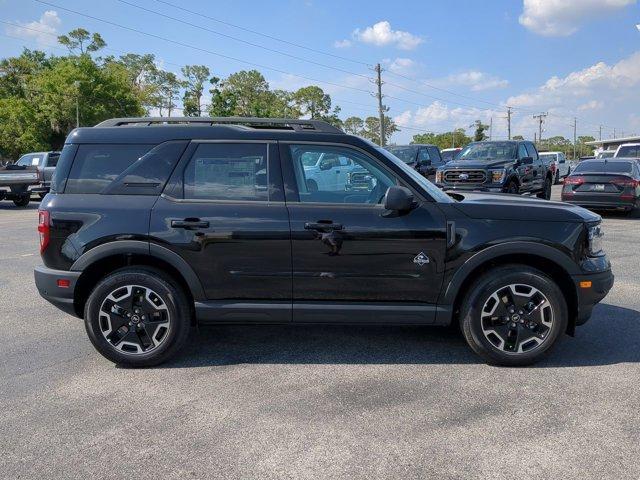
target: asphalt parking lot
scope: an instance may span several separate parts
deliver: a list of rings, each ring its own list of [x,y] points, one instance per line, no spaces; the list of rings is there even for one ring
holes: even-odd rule
[[[0,312],[0,477],[5,478],[260,478],[316,479],[321,478],[640,478],[640,274],[640,215],[605,214],[605,244],[616,274],[615,287],[573,339],[566,337],[543,363],[530,368],[510,369],[486,366],[467,347],[461,337],[448,330],[419,327],[215,327],[195,331],[190,345],[177,360],[150,370],[118,369],[94,351],[79,320],[65,315],[38,297],[31,271],[38,262],[35,201],[28,209],[16,209],[11,202],[0,202]]]

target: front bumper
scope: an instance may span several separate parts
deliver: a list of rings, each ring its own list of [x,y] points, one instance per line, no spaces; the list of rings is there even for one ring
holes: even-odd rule
[[[44,266],[37,266],[34,270],[34,274],[36,286],[41,296],[45,299],[64,312],[74,316],[78,316],[74,303],[75,298],[74,295],[76,283],[82,272],[76,272],[50,269]],[[66,280],[70,283],[68,287],[60,287],[57,280]]]
[[[504,192],[504,187],[500,185],[492,184],[488,186],[482,184],[476,185],[451,185],[439,183],[435,185],[443,190],[455,191],[482,192],[487,192],[500,193]]]
[[[614,282],[614,276],[611,270],[601,272],[575,275],[572,276],[577,292],[578,306],[576,325],[582,325],[588,321],[592,313],[593,307],[603,299],[608,293],[612,287]]]

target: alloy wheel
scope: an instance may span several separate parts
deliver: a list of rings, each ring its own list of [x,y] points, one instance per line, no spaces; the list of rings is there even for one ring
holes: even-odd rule
[[[106,341],[115,349],[126,354],[136,355],[146,353],[156,349],[168,338],[171,322],[168,308],[163,298],[150,288],[138,285],[125,285],[117,288],[110,293],[101,304],[99,312],[99,328]]]
[[[503,352],[513,354],[519,354],[532,351],[541,347],[550,335],[554,320],[554,312],[551,304],[546,296],[539,290],[529,285],[523,284],[511,284],[500,288],[490,295],[485,302],[481,311],[481,325],[484,336],[495,348]]]

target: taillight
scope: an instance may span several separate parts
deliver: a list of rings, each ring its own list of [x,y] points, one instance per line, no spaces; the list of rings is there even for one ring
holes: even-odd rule
[[[637,188],[639,186],[640,182],[640,181],[628,177],[620,176],[621,177],[616,177],[612,179],[610,183],[611,183],[617,186]]]
[[[569,176],[565,178],[563,183],[566,185],[582,185],[585,181],[584,177],[580,176]]]
[[[43,253],[47,247],[49,243],[50,237],[50,215],[49,211],[43,210],[39,210],[38,225],[37,229],[39,234],[40,242],[40,253]]]

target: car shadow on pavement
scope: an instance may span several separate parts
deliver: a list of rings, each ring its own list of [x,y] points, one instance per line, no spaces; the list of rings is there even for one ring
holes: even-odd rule
[[[158,368],[182,368],[247,364],[461,364],[483,363],[470,349],[459,332],[452,328],[413,326],[285,326],[269,326],[231,326],[201,327],[194,333],[188,346],[174,359]],[[597,306],[590,322],[579,328],[575,338],[563,338],[550,355],[532,368],[549,368],[603,365],[640,361],[640,313],[634,310],[603,304]]]
[[[599,214],[605,219],[628,220],[636,220],[640,219],[640,208],[637,208],[631,212],[613,211],[595,211],[595,213]]]

